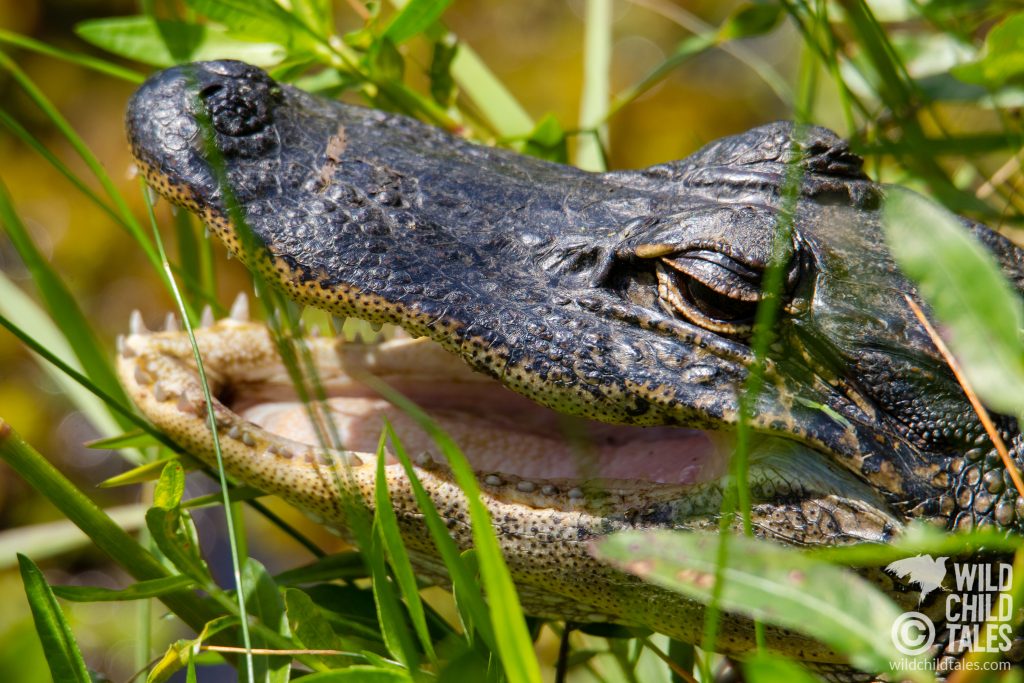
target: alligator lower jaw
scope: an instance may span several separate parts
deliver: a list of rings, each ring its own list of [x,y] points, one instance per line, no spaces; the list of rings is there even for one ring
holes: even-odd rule
[[[359,381],[368,374],[382,380],[424,408],[461,448],[476,472],[485,496],[508,503],[565,512],[585,510],[605,516],[628,515],[653,504],[689,498],[724,475],[734,439],[729,434],[678,428],[616,426],[564,416],[511,392],[496,381],[477,373],[430,340],[402,338],[371,345],[311,336],[304,341],[316,365],[318,379],[330,398],[322,405],[301,403],[265,325],[229,318],[195,330],[213,395],[220,443],[228,470],[242,481],[291,500],[313,514],[331,523],[334,493],[318,490],[319,501],[309,500],[310,474],[333,460],[346,465],[343,479],[353,475],[361,488],[373,485],[378,442],[385,420],[391,424],[429,490],[451,482],[450,471],[434,441],[410,418]],[[212,443],[201,385],[186,334],[176,331],[150,332],[138,326],[120,344],[119,367],[122,380],[143,412],[178,442],[202,456],[212,453]],[[386,463],[389,478],[404,476],[389,444]],[[317,426],[310,418],[312,406]]]

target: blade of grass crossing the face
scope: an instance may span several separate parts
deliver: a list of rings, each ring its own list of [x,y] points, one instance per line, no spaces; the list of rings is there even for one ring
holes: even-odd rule
[[[591,171],[606,171],[606,152],[608,144],[608,133],[606,119],[609,103],[609,84],[612,50],[612,0],[587,0],[585,25],[583,89],[580,104],[579,124],[582,132],[577,141],[575,164],[580,168]]]
[[[205,370],[185,303],[175,283],[172,270],[166,256],[144,180],[141,186],[160,262],[164,270],[167,283],[178,307],[193,353],[200,382],[202,387],[208,422],[211,433],[227,523],[228,544],[231,554],[234,583],[239,589],[236,593],[239,612],[241,616],[240,628],[245,649],[245,660],[249,683],[254,683],[252,647],[245,604],[245,592],[242,588],[241,562],[238,552],[239,548],[232,516],[232,507],[228,494],[229,488],[223,460],[213,402]]]
[[[439,664],[427,625],[419,590],[407,550],[401,536],[398,520],[391,503],[385,469],[385,433],[382,433],[377,452],[377,470],[375,482],[375,525],[379,532],[379,537],[387,554],[394,575],[406,604],[411,621],[425,653],[430,661],[436,668]]]
[[[432,539],[451,578],[453,585],[453,592],[460,610],[469,616],[463,620],[472,625],[489,650],[496,651],[496,646],[494,633],[488,614],[488,608],[477,588],[478,584],[474,574],[470,572],[460,554],[459,550],[429,496],[419,480],[404,448],[389,425],[385,425],[388,440],[394,449],[394,455],[402,465],[409,480],[412,491]],[[467,628],[467,637],[471,637],[473,633]]]
[[[540,682],[540,670],[516,591],[494,530],[489,512],[482,502],[480,490],[471,466],[457,445],[420,408],[380,380],[369,376],[364,379],[372,388],[409,415],[429,434],[448,462],[456,481],[466,497],[472,524],[473,539],[490,607],[491,620],[498,652],[507,677],[515,683],[522,681]]]
[[[91,678],[71,629],[67,621],[41,571],[29,558],[19,554],[18,559],[24,586],[35,624],[53,679],[57,681],[72,683],[91,683]]]
[[[739,510],[744,536],[753,536],[750,488],[748,478],[753,412],[764,383],[765,365],[769,346],[773,340],[775,324],[778,316],[785,271],[792,258],[792,220],[799,197],[802,178],[802,152],[803,124],[799,120],[793,130],[791,143],[797,152],[787,167],[781,190],[783,208],[780,212],[773,238],[770,258],[762,280],[762,298],[756,309],[751,349],[754,358],[740,394],[735,449],[730,464],[732,477],[724,495],[719,527],[718,552],[715,579],[706,613],[702,647],[707,652],[714,651],[721,615],[718,605],[725,589],[725,569],[728,564],[729,540],[734,513]],[[813,87],[806,86],[812,70],[804,69],[800,94],[802,98],[797,104],[797,116],[808,114]],[[755,620],[755,640],[760,652],[766,648],[764,625]],[[709,658],[703,658],[702,677],[711,676]],[[804,66],[811,61],[804,59]]]

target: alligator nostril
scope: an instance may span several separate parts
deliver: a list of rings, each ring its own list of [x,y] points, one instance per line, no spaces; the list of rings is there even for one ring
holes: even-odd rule
[[[205,63],[197,72],[198,94],[206,108],[213,126],[219,133],[233,138],[253,135],[267,128],[272,122],[272,111],[274,103],[280,95],[280,91],[264,72],[248,65],[230,62]]]
[[[219,83],[214,83],[206,86],[200,90],[199,95],[204,101],[208,99],[223,89],[223,85]]]

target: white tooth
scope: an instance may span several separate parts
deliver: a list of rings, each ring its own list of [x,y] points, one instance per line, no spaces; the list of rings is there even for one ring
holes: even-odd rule
[[[134,370],[134,378],[136,382],[139,386],[143,386],[149,383],[153,379],[145,371],[142,367],[136,366]]]
[[[160,196],[153,188],[146,184],[146,194],[149,202],[151,206],[156,206]]]
[[[567,492],[568,497],[571,499],[582,499],[584,496],[584,492],[579,487],[574,487]]]
[[[123,355],[125,350],[125,341],[124,336],[119,334],[116,338],[116,350],[119,355]]]
[[[180,331],[180,325],[177,317],[173,312],[168,312],[165,318],[164,331],[169,332],[176,332]]]
[[[517,490],[524,493],[531,493],[535,490],[536,486],[533,482],[523,480],[518,482],[516,486]]]
[[[233,303],[230,310],[230,317],[237,321],[246,322],[250,319],[249,303],[247,295],[243,292],[240,292]]]
[[[208,303],[202,310],[200,318],[200,327],[211,327],[215,321],[214,315],[212,309]]]
[[[541,492],[545,495],[553,495],[557,493],[557,488],[551,484],[547,484],[542,487]]]
[[[501,478],[497,475],[493,474],[488,474],[484,479],[484,483],[489,486],[499,486],[503,483]]]
[[[130,333],[134,335],[148,334],[149,330],[146,326],[140,311],[137,309],[132,311],[129,321],[129,325]]]
[[[133,163],[128,166],[126,175],[128,180],[133,180],[137,177],[139,173],[139,169],[137,165]]]
[[[172,216],[177,216],[179,210],[177,206],[173,204],[170,205],[170,211],[171,209]]]
[[[152,391],[155,399],[159,402],[164,402],[170,397],[170,393],[166,390],[161,382],[157,381],[158,382],[154,383]]]

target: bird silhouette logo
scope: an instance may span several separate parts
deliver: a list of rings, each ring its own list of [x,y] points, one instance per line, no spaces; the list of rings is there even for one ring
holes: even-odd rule
[[[922,603],[929,594],[940,588],[947,573],[945,565],[948,557],[933,558],[929,555],[918,555],[890,563],[885,570],[902,579],[909,577],[908,583],[918,585],[920,589],[918,604]]]

